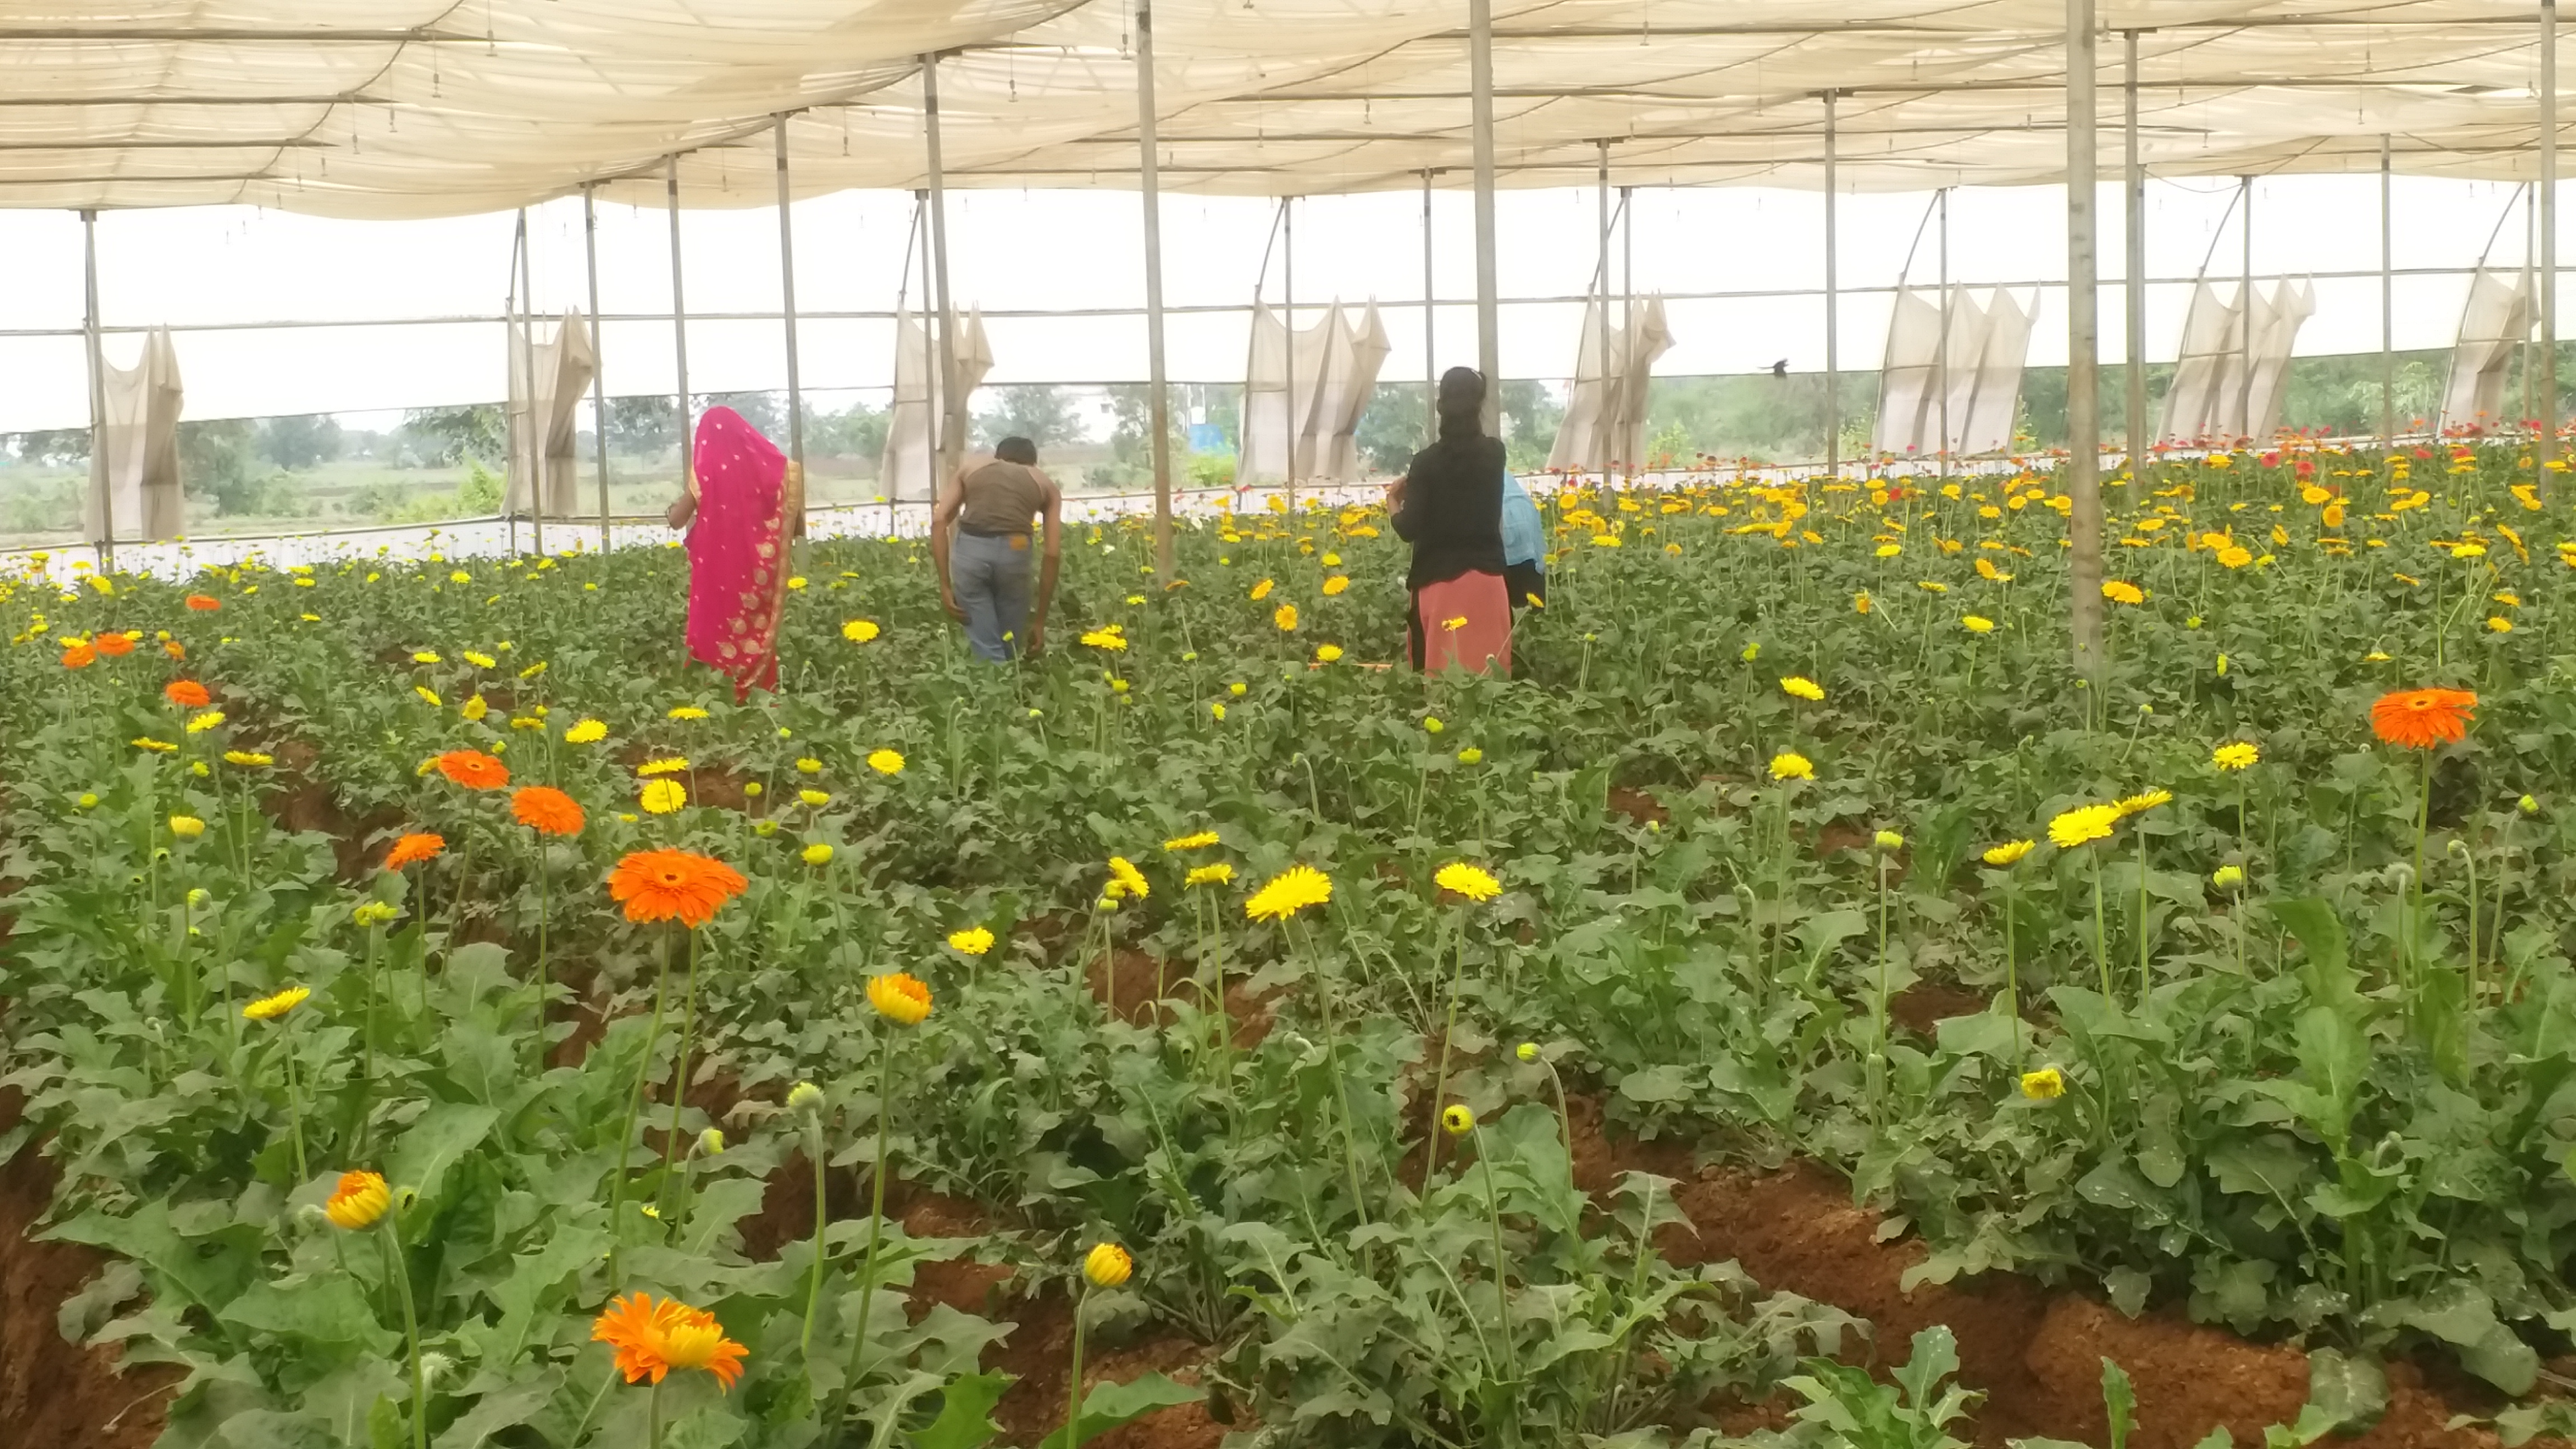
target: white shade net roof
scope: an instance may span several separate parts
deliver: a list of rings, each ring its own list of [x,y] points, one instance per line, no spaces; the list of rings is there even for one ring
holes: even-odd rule
[[[1132,7],[1109,0],[726,0],[130,0],[111,6],[0,0],[0,205],[67,208],[240,203],[359,218],[451,215],[507,209],[597,185],[608,199],[659,203],[667,157],[679,154],[685,205],[769,205],[776,197],[773,120],[786,114],[794,193],[926,184],[921,53],[936,50],[946,179],[959,186],[1134,186],[1137,166]],[[1605,137],[1617,184],[1821,184],[1823,91],[1837,91],[1840,180],[1877,189],[2048,181],[2063,170],[2064,8],[2054,0],[1847,0],[1832,6],[1757,0],[1494,0],[1495,133],[1501,185],[1554,186],[1592,181]],[[2402,172],[2493,178],[2532,176],[2539,110],[2534,8],[2482,0],[2149,0],[2102,6],[2101,136],[2106,164],[2119,156],[2123,30],[2138,30],[2143,160],[2158,176],[2376,169],[2383,133]],[[1470,159],[1465,8],[1449,0],[1163,0],[1154,9],[1163,186],[1183,192],[1307,195],[1462,182]]]

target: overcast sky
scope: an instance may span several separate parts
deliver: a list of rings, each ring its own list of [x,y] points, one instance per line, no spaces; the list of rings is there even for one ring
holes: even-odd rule
[[[498,317],[508,293],[513,214],[423,222],[341,222],[237,207],[105,214],[97,224],[102,312],[109,327]],[[439,325],[182,331],[176,339],[190,418],[371,411],[496,400],[504,389],[504,334],[493,321]],[[960,307],[1057,312],[1142,306],[1141,213],[1132,191],[966,191],[950,197],[951,287]],[[1636,291],[1671,295],[1822,288],[1822,196],[1763,188],[1639,189],[1632,234]],[[81,223],[69,213],[0,209],[0,332],[60,328],[61,337],[0,336],[0,432],[85,424]],[[2317,310],[2298,338],[2301,355],[2370,351],[2379,347],[2379,181],[2368,177],[2274,177],[2255,186],[2252,257],[2257,275],[2316,275]],[[1167,331],[1172,380],[1239,384],[1255,283],[1275,303],[1284,280],[1272,200],[1175,196],[1163,202],[1167,302],[1237,310],[1172,316]],[[1424,369],[1422,197],[1416,192],[1300,200],[1295,211],[1295,297],[1302,304],[1377,301],[1394,348],[1382,378],[1418,378]],[[797,299],[801,313],[888,311],[896,305],[914,204],[906,194],[855,191],[796,205]],[[1824,366],[1824,304],[1814,296],[1671,301],[1674,347],[1656,368],[1664,376]],[[2040,282],[2064,276],[2062,192],[2035,187],[1956,191],[1950,207],[1951,275],[1967,285]],[[2507,185],[2400,178],[2395,185],[2394,262],[2399,269],[2474,266],[2494,235],[2493,262],[2520,266],[2525,221]],[[991,383],[1142,381],[1147,365],[1140,317],[990,318]],[[1595,271],[1597,200],[1591,191],[1503,191],[1499,200],[1503,296],[1578,297]],[[777,212],[757,208],[684,214],[685,293],[692,318],[780,309]],[[2151,183],[2148,198],[2148,276],[2233,278],[2243,263],[2231,182]],[[1839,203],[1840,286],[1857,291],[1939,274],[1926,194],[1844,194]],[[597,235],[603,312],[667,314],[672,304],[668,215],[603,205]],[[691,389],[701,392],[783,388],[783,331],[776,320],[695,320],[689,330]],[[1471,198],[1445,190],[1433,205],[1438,366],[1474,362]],[[887,387],[892,372],[891,324],[812,317],[801,326],[803,385],[811,391]],[[572,199],[532,210],[534,291],[541,313],[587,306],[580,203]],[[1506,305],[1501,363],[1507,377],[1562,377],[1573,368],[1579,304]],[[668,392],[675,373],[668,322],[609,323],[602,354],[610,394]],[[2468,282],[2449,276],[2398,279],[2396,346],[2448,346]],[[1885,342],[1885,293],[1845,296],[1838,326],[1842,369],[1874,372]],[[2151,288],[2149,357],[2171,360],[2189,288]],[[2063,293],[2043,293],[2030,363],[2064,362]],[[2101,212],[2104,278],[2121,271],[2119,191],[2106,185]],[[2106,289],[2101,330],[2106,359],[2123,355],[2122,302]],[[110,334],[108,360],[130,364],[141,339]]]

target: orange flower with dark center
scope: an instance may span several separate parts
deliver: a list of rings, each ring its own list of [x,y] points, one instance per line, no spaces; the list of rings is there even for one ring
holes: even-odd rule
[[[507,786],[510,777],[507,767],[497,758],[475,750],[451,750],[436,757],[435,764],[440,773],[456,784],[472,790],[488,790]]]
[[[692,928],[704,925],[721,905],[747,888],[746,879],[732,868],[712,858],[680,850],[662,849],[629,853],[619,863],[608,881],[612,898],[623,904],[626,918],[636,923],[652,923],[675,918]]]
[[[133,639],[122,633],[106,633],[98,636],[94,642],[95,652],[104,657],[123,657],[131,653],[135,647]]]
[[[514,793],[512,800],[513,816],[519,823],[546,835],[569,836],[577,834],[584,828],[586,817],[582,807],[566,793],[552,786],[527,786]]]
[[[639,1292],[616,1299],[594,1321],[593,1340],[613,1346],[616,1367],[630,1384],[648,1378],[657,1386],[673,1370],[701,1369],[712,1374],[727,1393],[741,1378],[747,1346],[726,1337],[712,1313],[672,1300],[660,1300]]]
[[[206,708],[211,702],[211,695],[202,684],[192,680],[181,679],[173,681],[165,685],[162,692],[170,703],[180,708],[193,710]]]
[[[184,598],[185,607],[194,612],[212,612],[222,609],[222,602],[218,599],[201,593],[191,593]]]
[[[2374,732],[2382,741],[2412,749],[2432,749],[2443,743],[2462,739],[2479,699],[2475,692],[2438,688],[2393,691],[2380,697],[2372,706],[2371,721]]]
[[[72,670],[84,669],[95,663],[98,657],[96,650],[90,644],[82,643],[66,647],[59,658],[62,667]]]
[[[406,833],[399,838],[387,855],[384,865],[385,870],[398,870],[415,863],[431,860],[443,852],[445,845],[444,837],[433,833]]]

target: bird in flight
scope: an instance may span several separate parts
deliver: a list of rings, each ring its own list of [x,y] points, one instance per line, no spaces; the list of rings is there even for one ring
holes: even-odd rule
[[[1788,373],[1788,360],[1784,358],[1773,363],[1770,368],[1771,375],[1784,379]]]

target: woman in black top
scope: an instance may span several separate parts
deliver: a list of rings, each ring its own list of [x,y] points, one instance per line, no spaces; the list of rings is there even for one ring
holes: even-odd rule
[[[1417,669],[1436,670],[1454,664],[1479,674],[1496,665],[1508,673],[1511,612],[1506,586],[1501,517],[1505,456],[1504,443],[1483,433],[1480,418],[1487,383],[1480,373],[1460,366],[1442,375],[1437,394],[1439,439],[1416,455],[1406,474],[1390,486],[1389,503],[1394,529],[1414,550],[1406,581],[1414,597],[1408,631],[1411,657]]]

